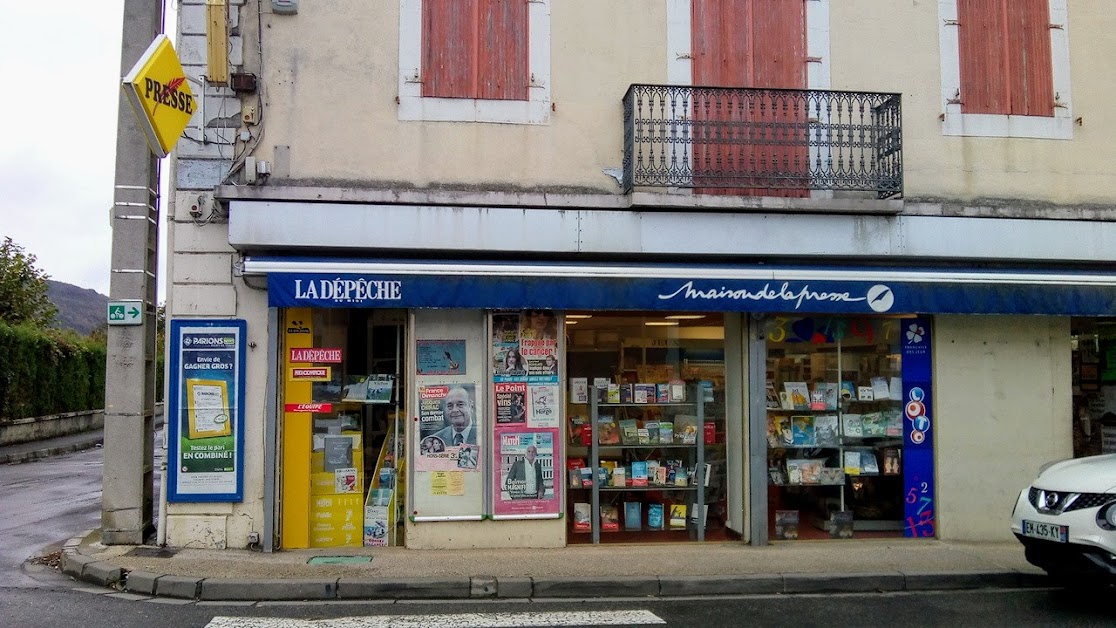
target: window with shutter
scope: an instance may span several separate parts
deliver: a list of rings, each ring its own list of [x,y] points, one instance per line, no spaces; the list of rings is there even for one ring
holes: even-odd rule
[[[943,98],[945,110],[943,132],[948,135],[1069,139],[1073,135],[1072,116],[1069,100],[1069,51],[1065,27],[1067,15],[1066,0],[941,0],[939,4]]]
[[[400,47],[399,116],[400,120],[467,121],[541,125],[550,119],[550,0],[400,0]]]
[[[1034,116],[1054,116],[1054,97],[1048,0],[958,0],[958,28],[960,68],[960,102],[962,112]]]
[[[528,3],[524,0],[423,0],[422,63],[422,96],[427,97],[466,98],[508,100],[528,100]]]

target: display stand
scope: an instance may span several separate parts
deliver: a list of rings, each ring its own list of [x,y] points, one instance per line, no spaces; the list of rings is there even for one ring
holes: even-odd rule
[[[592,389],[590,397],[592,432],[589,463],[592,478],[591,499],[591,522],[592,542],[599,545],[601,538],[601,493],[629,493],[655,491],[693,494],[694,513],[687,513],[685,528],[694,531],[697,541],[704,541],[706,524],[705,505],[705,491],[706,479],[704,443],[705,439],[704,392],[699,385],[687,387],[687,401],[672,403],[607,403],[598,401],[598,390]],[[671,443],[621,444],[601,444],[600,421],[601,409],[635,408],[641,410],[656,408],[692,409],[696,417],[696,431],[693,443],[682,444],[678,442],[679,435],[675,434]],[[626,450],[643,452],[649,455],[656,450],[686,456],[693,464],[693,474],[688,474],[687,485],[601,486],[601,452],[621,452]],[[663,529],[669,528],[664,520]]]

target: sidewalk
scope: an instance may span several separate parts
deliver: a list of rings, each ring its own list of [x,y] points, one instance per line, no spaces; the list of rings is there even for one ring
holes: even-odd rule
[[[81,580],[142,595],[207,600],[427,599],[484,598],[572,598],[778,594],[1034,587],[1051,586],[1047,577],[1024,560],[1022,547],[1016,543],[958,543],[930,540],[869,540],[780,542],[763,548],[734,543],[576,546],[558,549],[412,550],[401,548],[337,548],[333,550],[293,550],[267,554],[245,550],[209,550],[100,545],[97,531],[67,542],[62,559],[63,572]],[[312,557],[341,556],[372,560],[353,564],[307,564]]]

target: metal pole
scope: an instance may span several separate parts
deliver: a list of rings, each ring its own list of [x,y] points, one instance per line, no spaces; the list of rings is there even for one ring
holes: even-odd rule
[[[266,404],[264,438],[264,515],[263,532],[260,542],[262,551],[269,554],[277,547],[276,522],[276,479],[278,466],[277,445],[279,439],[278,420],[278,378],[280,357],[279,338],[280,340],[279,309],[274,307],[268,307],[268,338],[272,340],[269,344],[267,355],[267,376],[264,399]]]
[[[156,266],[158,240],[159,162],[150,150],[122,89],[118,98],[117,137],[110,292],[110,300],[137,300],[143,307],[141,326],[109,326],[107,348],[102,511],[101,531],[104,544],[142,544],[152,531],[154,444]],[[121,54],[121,77],[129,71],[163,27],[164,9],[163,0],[124,0]],[[173,420],[175,410],[167,408],[167,420]]]

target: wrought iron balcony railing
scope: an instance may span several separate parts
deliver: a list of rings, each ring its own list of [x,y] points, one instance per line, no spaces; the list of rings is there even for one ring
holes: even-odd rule
[[[895,93],[676,86],[632,84],[624,97],[624,181],[625,193],[636,187],[688,187],[708,193],[778,196],[808,196],[811,190],[856,191],[874,192],[881,199],[903,195],[901,97]]]

